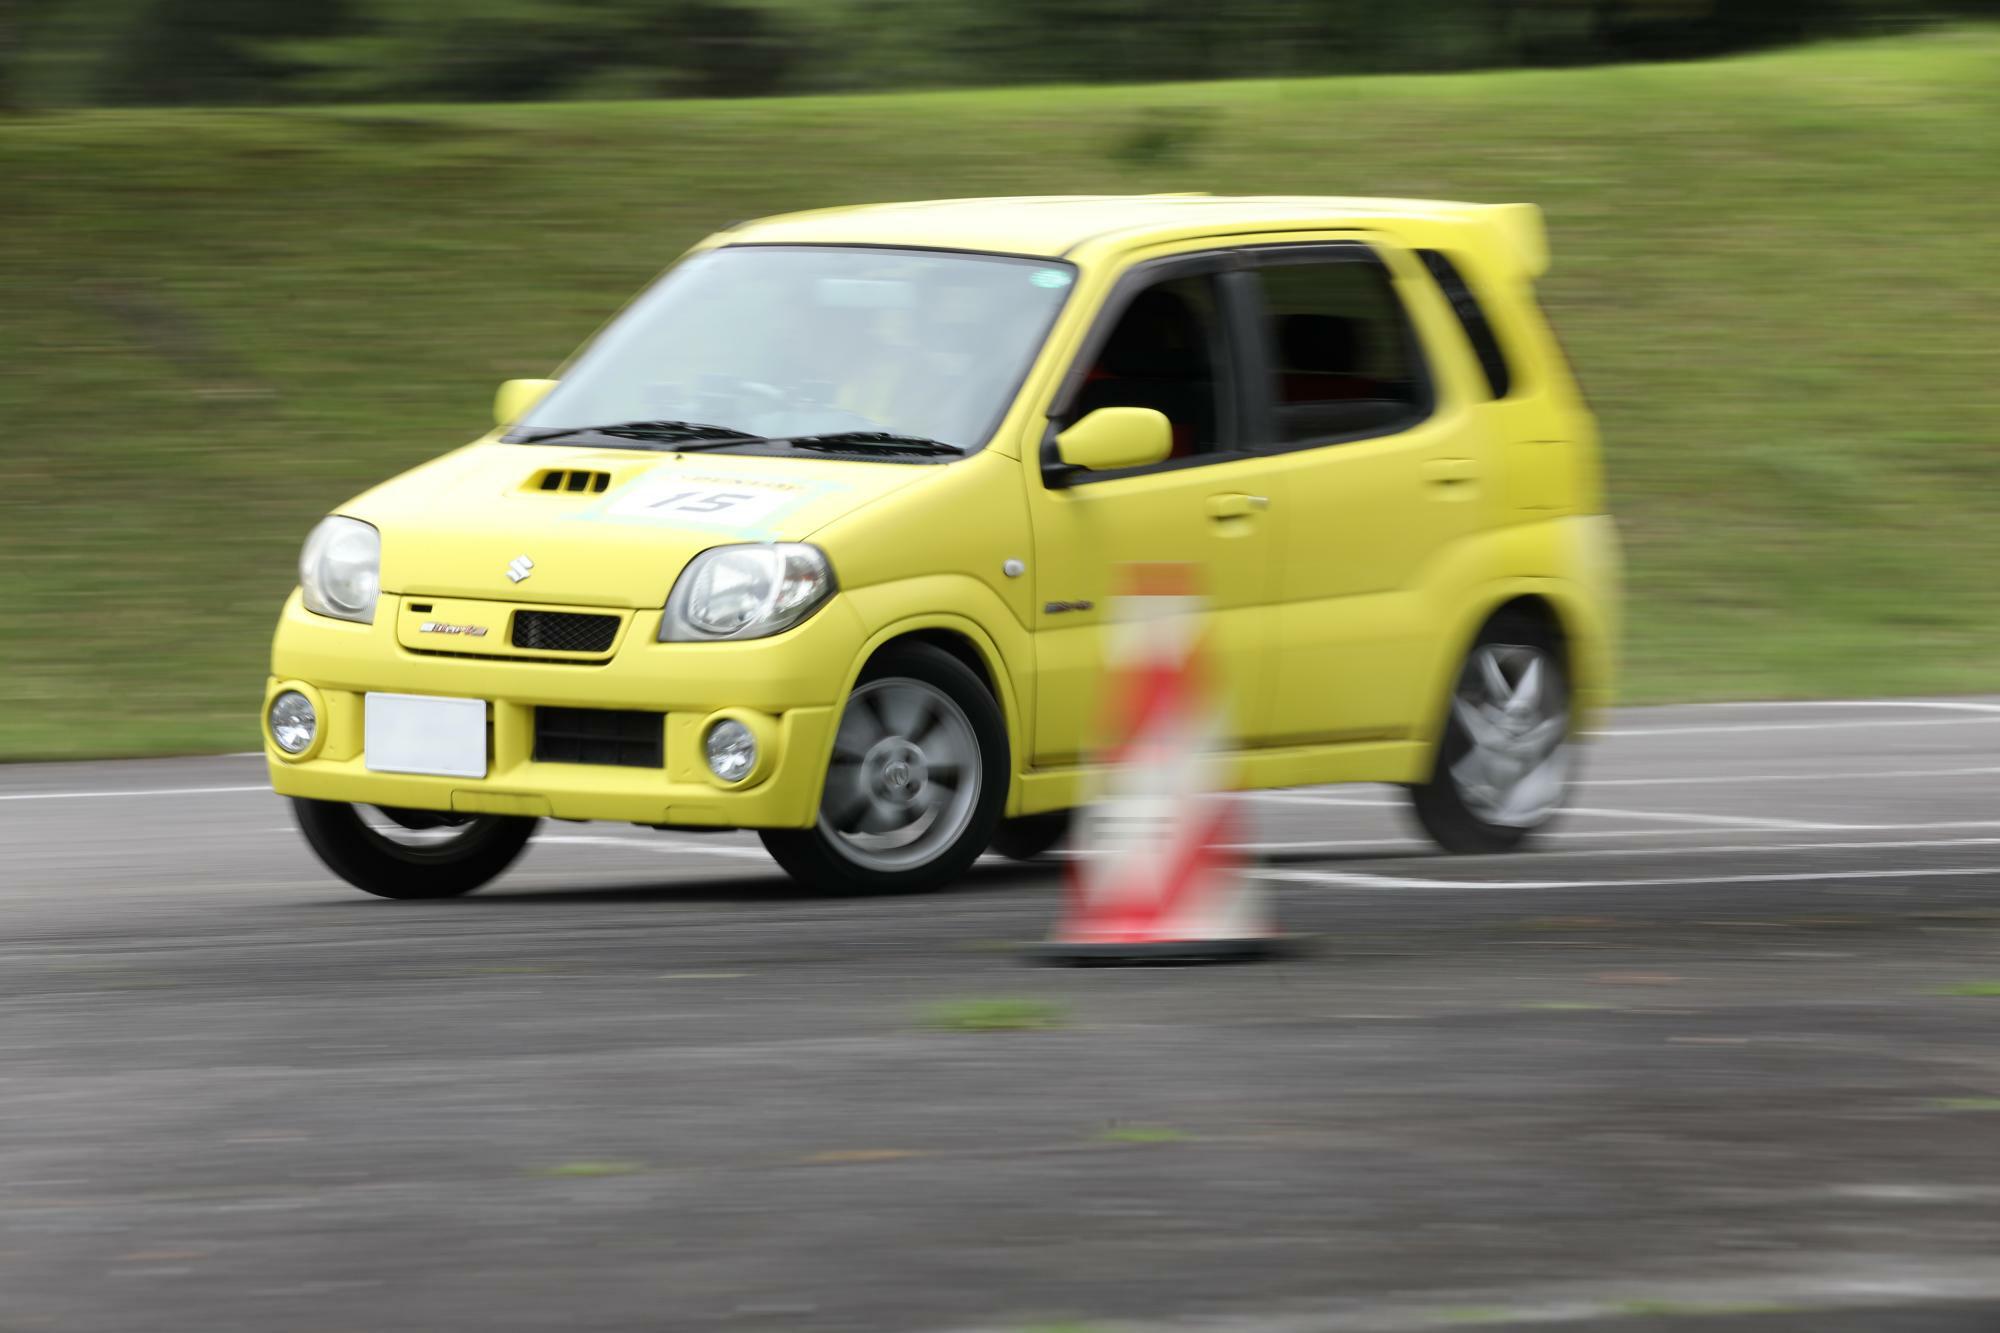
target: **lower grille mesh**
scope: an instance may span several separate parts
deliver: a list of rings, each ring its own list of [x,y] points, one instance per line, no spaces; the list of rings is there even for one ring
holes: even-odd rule
[[[534,650],[568,652],[604,652],[610,649],[616,637],[619,621],[617,616],[546,611],[522,610],[514,614],[511,641],[514,647]]]
[[[664,714],[660,712],[556,707],[536,707],[534,717],[534,759],[538,762],[558,762],[658,768],[663,766]]]

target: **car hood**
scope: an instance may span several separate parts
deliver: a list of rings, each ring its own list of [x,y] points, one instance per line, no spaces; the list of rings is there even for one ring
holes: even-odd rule
[[[942,470],[937,466],[486,443],[458,450],[369,491],[338,511],[375,525],[382,534],[382,588],[392,593],[631,608],[659,607],[686,561],[705,549],[731,543],[801,539],[833,520]]]

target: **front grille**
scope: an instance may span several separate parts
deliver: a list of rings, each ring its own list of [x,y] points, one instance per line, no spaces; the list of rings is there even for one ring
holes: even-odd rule
[[[664,714],[659,712],[557,707],[536,707],[534,719],[535,732],[534,759],[538,762],[558,762],[658,768],[663,766]]]
[[[514,614],[511,640],[513,647],[535,650],[565,652],[603,652],[611,649],[620,623],[618,616],[545,611],[523,610]]]

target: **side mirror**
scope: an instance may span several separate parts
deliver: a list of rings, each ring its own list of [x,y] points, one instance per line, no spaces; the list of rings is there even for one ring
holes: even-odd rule
[[[1104,407],[1090,413],[1056,436],[1057,455],[1064,464],[1093,471],[1108,471],[1149,465],[1165,460],[1172,451],[1172,427],[1166,415],[1154,409],[1139,407]]]
[[[503,382],[496,393],[493,407],[494,419],[497,426],[508,426],[524,415],[554,387],[557,381],[545,379],[514,379]]]

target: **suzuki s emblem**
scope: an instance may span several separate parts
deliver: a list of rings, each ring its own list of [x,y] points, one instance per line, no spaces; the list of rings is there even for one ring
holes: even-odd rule
[[[506,571],[508,579],[517,584],[529,578],[534,568],[534,563],[526,554],[515,557],[509,564]]]

